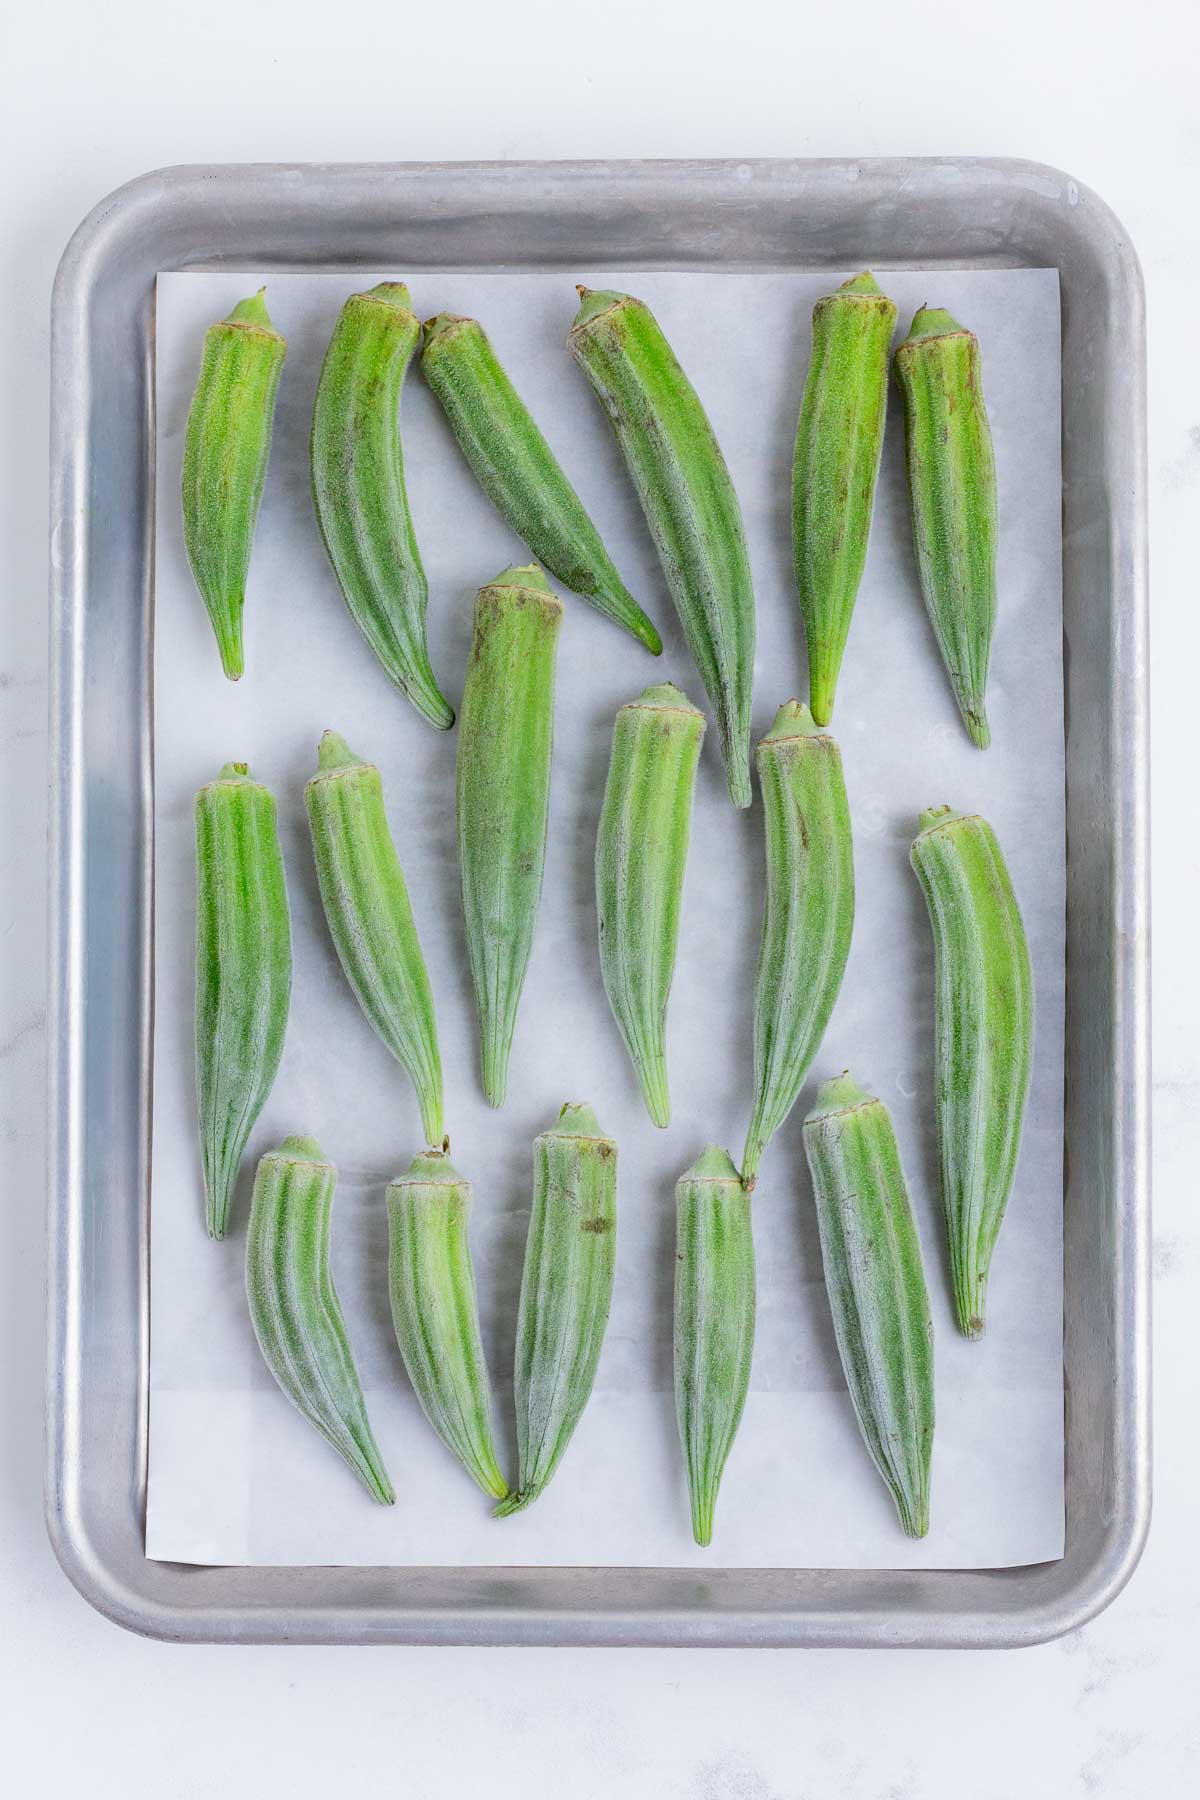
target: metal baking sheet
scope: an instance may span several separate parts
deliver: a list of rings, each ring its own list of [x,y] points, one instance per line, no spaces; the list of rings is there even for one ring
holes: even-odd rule
[[[1103,205],[1065,178],[1023,165],[951,164],[785,164],[180,171],[145,179],[98,208],[67,254],[56,293],[54,523],[59,814],[54,854],[58,939],[52,1215],[50,1522],[59,1555],[90,1598],[135,1629],[199,1638],[716,1643],[996,1643],[1028,1641],[1068,1627],[1112,1597],[1137,1555],[1148,1509],[1145,1342],[1145,897],[1143,884],[1144,610],[1140,293],[1135,260]],[[1067,1548],[1062,1562],[1000,1571],[187,1568],[146,1562],[142,1538],[145,1461],[146,1232],[150,992],[149,498],[150,286],[155,268],[291,268],[315,262],[328,267],[832,268],[867,262],[891,267],[1056,265],[1064,297],[1064,617],[1067,637],[1068,969],[1066,1218]]]

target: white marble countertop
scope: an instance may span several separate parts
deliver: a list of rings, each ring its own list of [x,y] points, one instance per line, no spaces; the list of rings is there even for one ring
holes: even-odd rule
[[[382,1783],[423,1800],[544,1793],[671,1800],[1065,1800],[1072,1795],[1138,1800],[1187,1790],[1200,1758],[1200,1561],[1195,1552],[1200,1402],[1200,1219],[1187,1169],[1200,1154],[1200,1046],[1191,927],[1200,861],[1192,664],[1200,649],[1195,553],[1200,505],[1200,371],[1193,324],[1200,263],[1200,133],[1195,106],[1200,21],[1188,0],[1013,0],[993,13],[936,0],[871,0],[817,11],[753,0],[732,9],[713,0],[601,0],[583,9],[546,0],[460,1],[451,18],[364,0],[350,10],[291,0],[200,10],[173,0],[61,0],[55,8],[23,6],[7,20],[6,177],[0,196],[4,280],[0,687],[3,900],[0,978],[5,1242],[0,1266],[0,1690],[4,1695],[3,1762],[17,1791],[105,1796],[309,1796]],[[69,232],[97,198],[145,168],[182,161],[626,155],[945,154],[1019,155],[1064,167],[1096,189],[1124,220],[1142,257],[1149,295],[1155,718],[1156,1103],[1156,1511],[1148,1550],[1128,1589],[1103,1617],[1057,1644],[1016,1653],[732,1653],[177,1648],[127,1637],[86,1608],[57,1570],[41,1524],[46,366],[50,277]]]

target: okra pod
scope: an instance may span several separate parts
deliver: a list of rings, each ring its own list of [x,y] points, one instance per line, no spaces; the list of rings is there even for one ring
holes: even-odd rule
[[[475,1280],[468,1239],[471,1187],[454,1169],[446,1151],[428,1150],[415,1158],[405,1175],[392,1181],[387,1190],[389,1229],[389,1288],[394,1329],[409,1377],[425,1415],[444,1442],[486,1494],[501,1500],[510,1490],[497,1464],[492,1434],[490,1383],[480,1334]]]
[[[628,295],[579,288],[581,304],[568,340],[569,348],[606,409],[636,489],[691,651],[715,713],[731,798],[738,807],[750,805],[749,743],[755,636],[754,594],[741,511],[729,471],[701,402],[647,305]]]
[[[874,277],[866,271],[817,302],[812,318],[812,352],[798,424],[793,473],[793,540],[796,578],[808,649],[811,711],[818,725],[828,725],[833,711],[837,682],[866,557],[886,416],[889,352],[897,308],[879,289]]]
[[[182,473],[182,506],[185,545],[192,573],[211,619],[225,676],[236,681],[244,671],[243,622],[245,587],[269,457],[277,389],[286,353],[286,341],[272,326],[262,288],[206,332],[201,367],[186,426]]]
[[[555,660],[563,607],[536,565],[506,570],[477,594],[472,644],[461,705],[456,778],[457,833],[467,943],[480,1024],[482,1077],[485,1094],[493,1107],[503,1104],[516,1016],[529,959],[542,885],[548,818],[553,727]]]
[[[495,353],[481,325],[475,320],[442,312],[425,324],[421,369],[442,406],[462,452],[485,493],[534,558],[571,591],[580,594],[657,656],[663,647],[658,632],[623,583],[593,523]]]
[[[519,1456],[518,1487],[495,1511],[499,1518],[523,1509],[542,1493],[556,1470],[590,1396],[609,1315],[615,1265],[617,1146],[602,1134],[591,1106],[566,1104],[555,1126],[534,1141],[534,1188],[519,1305],[514,1376],[514,1398]]]
[[[765,903],[754,1000],[755,1096],[741,1168],[747,1188],[753,1189],[763,1151],[792,1109],[823,1036],[840,989],[852,935],[854,912],[854,881],[851,827],[840,753],[833,738],[815,726],[807,706],[792,700],[782,706],[756,753],[766,832]]]
[[[825,1279],[843,1369],[864,1442],[895,1502],[904,1533],[918,1539],[928,1532],[931,1452],[934,1426],[933,1335],[920,1248],[890,1116],[882,1102],[862,1092],[847,1073],[822,1085],[804,1126],[804,1143],[814,1187]]]
[[[675,959],[681,896],[686,863],[696,766],[705,729],[704,717],[679,689],[668,683],[649,688],[617,713],[611,758],[596,847],[596,878],[601,966],[607,997],[635,1068],[650,1118],[664,1128],[670,1119],[665,1046],[666,1012]]]
[[[411,309],[408,289],[401,283],[386,282],[345,302],[324,359],[315,401],[310,445],[313,500],[321,536],[351,615],[387,673],[428,721],[442,730],[454,724],[453,710],[440,692],[429,661],[426,642],[427,582],[408,505],[400,427],[400,398],[404,376],[420,338],[420,323]]]
[[[416,1089],[426,1143],[437,1147],[443,1140],[443,1084],[433,997],[400,862],[388,828],[379,769],[356,756],[339,734],[327,730],[319,744],[319,771],[306,783],[305,799],[323,908],[339,961],[365,1016],[388,1049],[407,1070]]]
[[[272,1088],[282,1052],[289,1012],[292,966],[290,921],[274,799],[265,787],[251,779],[246,764],[230,763],[196,795],[197,907],[195,1030],[199,1126],[208,1235],[218,1239],[225,1236],[236,1177],[248,1137]]]
[[[996,609],[997,488],[992,438],[983,396],[978,339],[943,309],[923,307],[915,314],[908,338],[896,349],[895,366],[904,401],[908,479],[915,551],[925,605],[969,736],[980,749],[991,743],[986,710],[986,688]]]
[[[1031,962],[1019,908],[995,833],[981,817],[942,807],[923,812],[910,856],[928,906],[935,946],[935,1090],[942,1192],[956,1314],[960,1331],[973,1340],[983,1336],[987,1285],[991,1259],[1013,1183],[1032,1063],[1034,1005]]]
[[[246,1286],[252,1324],[262,1353],[281,1390],[345,1460],[374,1499],[390,1506],[396,1497],[368,1419],[362,1389],[330,1268],[330,1224],[337,1172],[311,1137],[292,1136],[260,1160],[255,1180],[247,1245]]]
[[[743,1412],[750,1377],[755,1327],[755,1268],[749,1196],[726,1150],[709,1146],[676,1185],[677,1243],[674,1318],[674,1372],[677,1418],[686,1463],[695,1542],[703,1547],[711,1543],[714,1512],[721,1479]]]

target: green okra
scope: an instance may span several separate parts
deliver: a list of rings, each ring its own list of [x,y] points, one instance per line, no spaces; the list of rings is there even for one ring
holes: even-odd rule
[[[986,1292],[991,1259],[1013,1183],[1032,1065],[1034,1003],[1031,962],[1019,907],[995,833],[981,817],[942,807],[923,812],[910,857],[928,905],[935,945],[935,1090],[943,1207],[947,1227],[953,1294],[960,1332],[977,1340],[984,1332]]]
[[[439,690],[425,645],[428,588],[408,504],[400,428],[400,397],[404,377],[421,334],[405,285],[386,281],[366,293],[354,294],[344,305],[325,356],[314,406],[310,450],[314,506],[322,537],[350,613],[388,675],[429,722],[443,730],[454,724],[454,712]]]
[[[711,1544],[715,1506],[721,1479],[743,1412],[750,1377],[755,1327],[755,1266],[749,1196],[726,1150],[709,1146],[676,1185],[677,1243],[674,1313],[674,1372],[677,1418],[687,1471],[694,1538],[701,1547]]]
[[[372,1497],[384,1504],[394,1504],[395,1494],[370,1426],[360,1382],[330,1267],[330,1227],[337,1172],[311,1137],[292,1136],[260,1160],[254,1186],[247,1246],[246,1285],[252,1323],[262,1354],[282,1391],[350,1466]]]
[[[623,583],[589,515],[499,361],[482,326],[475,320],[443,312],[425,324],[422,370],[442,406],[461,449],[484,492],[537,561],[568,588],[586,598],[656,655],[663,649],[658,632]]]
[[[615,1267],[617,1146],[602,1134],[591,1106],[566,1104],[555,1126],[535,1139],[533,1197],[520,1296],[514,1374],[514,1394],[519,1460],[518,1488],[495,1510],[498,1518],[524,1509],[543,1492],[559,1464],[591,1394],[608,1318]]]
[[[219,1240],[226,1233],[235,1181],[248,1137],[272,1088],[282,1052],[289,1012],[292,966],[290,918],[273,798],[268,789],[251,779],[246,764],[230,763],[196,795],[197,907],[195,1026],[199,1128],[208,1233]]]
[[[467,943],[480,1025],[483,1088],[492,1106],[503,1104],[517,1011],[529,960],[544,871],[553,733],[555,661],[563,608],[538,567],[510,568],[478,592],[473,637],[461,706],[456,777],[457,833]]]
[[[738,807],[750,805],[749,743],[755,636],[754,594],[741,512],[729,471],[701,402],[647,305],[628,295],[579,288],[581,304],[567,346],[605,407],[640,499],[687,641],[715,713],[731,798]]]
[[[319,771],[306,784],[305,797],[323,909],[342,968],[368,1022],[409,1074],[416,1090],[426,1142],[437,1147],[443,1140],[443,1084],[433,997],[401,866],[388,828],[379,769],[357,757],[338,733],[326,731],[319,746]]]
[[[804,1142],[814,1188],[825,1278],[842,1366],[864,1442],[894,1500],[904,1532],[913,1539],[925,1536],[929,1525],[930,1466],[935,1416],[932,1324],[919,1243],[890,1115],[881,1101],[864,1093],[847,1073],[822,1085],[804,1126]]]
[[[440,1437],[486,1494],[502,1500],[510,1490],[498,1467],[493,1443],[490,1383],[481,1340],[474,1274],[468,1239],[471,1187],[451,1165],[447,1151],[428,1150],[416,1157],[405,1174],[390,1183],[387,1192],[389,1228],[389,1289],[394,1327],[407,1372],[422,1409]]]
[[[674,966],[697,761],[705,728],[704,717],[678,688],[668,683],[650,687],[618,711],[596,849],[596,881],[602,975],[609,1002],[637,1073],[648,1112],[655,1125],[665,1128],[670,1118],[665,1045],[666,1012]]]
[[[770,732],[759,744],[756,753],[766,832],[765,903],[754,1001],[755,1097],[744,1151],[742,1174],[747,1187],[753,1189],[763,1151],[792,1109],[823,1036],[840,989],[852,935],[855,898],[851,826],[840,754],[833,737],[815,727],[808,708],[793,700],[781,707]]]
[[[812,318],[812,354],[798,423],[793,474],[793,542],[796,577],[807,642],[812,715],[819,725],[827,725],[832,715],[838,677],[865,562],[886,417],[889,350],[897,308],[879,289],[872,274],[864,272],[817,302]]]
[[[969,736],[980,749],[990,745],[990,732],[986,712],[986,685],[996,610],[997,487],[992,439],[982,388],[978,339],[943,309],[923,307],[915,314],[908,338],[896,349],[895,366],[904,401],[908,479],[915,552],[925,605]]]
[[[201,367],[186,426],[182,474],[182,500],[184,539],[191,570],[210,617],[226,677],[236,680],[244,673],[243,616],[246,581],[269,457],[276,395],[286,352],[286,340],[273,328],[264,299],[265,289],[242,301],[205,335]]]

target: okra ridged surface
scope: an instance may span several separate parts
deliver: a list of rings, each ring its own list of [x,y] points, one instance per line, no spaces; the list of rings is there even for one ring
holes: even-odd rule
[[[670,1120],[665,1041],[667,1007],[675,960],[682,889],[686,864],[696,767],[705,729],[704,717],[678,688],[668,683],[651,687],[618,711],[596,849],[596,878],[601,966],[607,997],[635,1068],[650,1118],[663,1128]]]
[[[461,706],[456,773],[456,805],[460,874],[468,951],[480,1024],[482,1083],[492,1106],[504,1103],[516,1016],[529,961],[542,886],[549,811],[556,653],[563,608],[538,567],[532,565],[505,571],[477,594],[473,638]]]
[[[908,338],[896,349],[895,366],[904,401],[907,469],[914,544],[924,601],[967,732],[979,749],[990,745],[986,690],[996,607],[997,488],[992,436],[983,397],[978,339],[943,309],[923,307],[915,314]]]
[[[803,1132],[816,1203],[825,1278],[843,1370],[865,1445],[894,1499],[903,1530],[912,1538],[925,1537],[929,1524],[930,1468],[935,1415],[932,1324],[918,1237],[890,1116],[882,1102],[868,1095],[846,1074],[822,1085]]]
[[[243,622],[245,587],[269,457],[278,385],[286,353],[286,342],[271,324],[262,290],[235,306],[229,316],[206,332],[201,367],[186,426],[182,472],[182,506],[185,545],[192,573],[209,614],[226,677],[237,680],[244,671]]]
[[[676,1185],[677,1232],[674,1310],[674,1376],[677,1417],[687,1472],[694,1538],[701,1547],[711,1543],[716,1502],[722,1476],[743,1412],[750,1377],[755,1329],[755,1267],[750,1198],[727,1151],[709,1146]]]
[[[539,563],[573,592],[584,597],[657,656],[663,647],[657,630],[625,586],[585,508],[499,360],[482,326],[474,319],[443,313],[426,323],[421,369],[441,404],[465,458],[489,499]]]
[[[389,1228],[389,1289],[394,1329],[407,1371],[422,1409],[439,1436],[485,1493],[502,1500],[509,1487],[498,1467],[493,1440],[490,1384],[480,1333],[475,1279],[468,1238],[472,1191],[442,1151],[428,1151],[416,1157],[405,1174],[390,1183],[387,1192]]]
[[[238,1169],[248,1138],[274,1082],[282,1052],[289,1013],[292,970],[291,928],[274,799],[265,787],[251,779],[246,765],[230,763],[196,795],[197,911],[195,1017],[198,1112],[207,1230],[214,1239],[225,1236]]]
[[[798,423],[793,473],[793,537],[796,578],[808,649],[811,713],[818,724],[827,725],[832,717],[838,677],[865,563],[886,417],[890,343],[896,320],[896,307],[879,289],[872,275],[866,271],[816,303],[812,323],[812,352]]]
[[[437,686],[426,646],[428,586],[408,505],[400,424],[400,397],[405,374],[422,331],[404,284],[388,282],[350,298],[342,309],[324,359],[315,402],[310,445],[313,499],[322,538],[350,613],[388,675],[429,722],[443,730],[454,724],[454,713]]]
[[[539,1497],[554,1474],[590,1397],[609,1315],[615,1268],[617,1145],[602,1133],[592,1107],[583,1104],[566,1104],[555,1126],[535,1139],[533,1196],[520,1295],[514,1370],[514,1399],[519,1457],[518,1488],[495,1510],[498,1518],[521,1510]]]
[[[996,835],[983,818],[943,807],[921,814],[921,830],[912,847],[912,862],[928,906],[935,946],[935,1089],[943,1206],[947,1227],[954,1298],[959,1329],[970,1339],[982,1337],[991,1259],[1013,1184],[1032,1065],[1034,1005],[1031,961],[1019,908]]]
[[[443,1139],[443,1083],[433,996],[399,859],[388,828],[379,769],[356,756],[339,734],[328,730],[320,741],[318,773],[306,784],[305,796],[323,909],[341,966],[368,1022],[409,1074],[416,1090],[426,1142],[437,1147]]]
[[[330,1231],[337,1172],[311,1137],[294,1136],[260,1160],[254,1187],[247,1244],[246,1285],[251,1320],[263,1356],[283,1392],[348,1464],[375,1500],[391,1505],[395,1494],[369,1423],[362,1389],[330,1267]]]
[[[753,1188],[763,1152],[792,1109],[827,1026],[841,986],[853,930],[855,896],[851,825],[840,754],[833,737],[815,727],[808,707],[793,700],[784,704],[756,752],[765,826],[765,887],[763,923],[754,999],[755,1093],[741,1169],[747,1188]]]
[[[702,404],[648,306],[629,295],[580,288],[580,307],[567,344],[604,406],[629,469],[693,657],[714,711],[732,800],[739,808],[750,805],[749,738],[755,640],[755,601],[741,510],[728,468]]]

